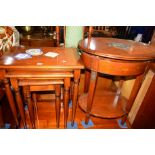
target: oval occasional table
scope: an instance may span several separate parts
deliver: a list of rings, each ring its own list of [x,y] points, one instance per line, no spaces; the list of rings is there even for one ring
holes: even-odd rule
[[[129,40],[118,39],[114,38],[86,38],[80,41],[78,47],[81,51],[81,55],[86,68],[85,77],[85,88],[84,93],[80,96],[78,101],[80,107],[86,114],[85,124],[88,124],[90,116],[91,115],[98,117],[105,118],[121,118],[121,125],[124,125],[127,119],[128,114],[131,108],[140,88],[147,71],[148,71],[150,63],[155,59],[155,48],[149,45],[142,43]],[[95,87],[97,82],[97,77],[98,73],[102,73],[102,74],[121,77],[118,87],[116,91],[108,89],[103,91],[104,92],[95,91]],[[129,98],[128,100],[121,95],[121,90],[125,77],[129,77],[136,77],[136,79]]]

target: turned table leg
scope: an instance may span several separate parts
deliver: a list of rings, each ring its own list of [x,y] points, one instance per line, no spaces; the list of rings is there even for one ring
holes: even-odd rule
[[[37,125],[36,129],[37,128],[39,128],[39,123],[38,112],[37,99],[37,95],[34,91],[34,93],[32,93],[33,104],[34,110],[34,120],[35,118],[34,122],[36,119]],[[35,125],[36,125],[36,124],[35,123]]]
[[[85,69],[85,74],[84,87],[84,93],[87,93],[88,91],[90,80],[90,71],[87,69]]]
[[[70,78],[65,78],[64,81],[64,128],[68,127],[67,126],[68,111],[69,95],[70,83]]]
[[[92,107],[94,94],[96,85],[97,77],[97,72],[93,71],[91,71],[90,81],[88,93],[87,107],[86,116],[85,123],[88,124],[89,118],[90,116],[90,112]]]
[[[113,102],[113,106],[117,106],[119,99],[119,98],[121,94],[121,90],[124,82],[125,81],[121,79],[119,82],[118,88]]]
[[[7,79],[2,80],[4,81],[5,89],[6,93],[9,103],[12,113],[16,123],[17,129],[19,127],[19,123],[18,119],[17,112],[14,99],[11,89],[9,84],[9,80]]]
[[[25,128],[27,128],[26,123],[25,113],[22,100],[21,97],[18,85],[18,80],[16,78],[12,78],[10,79],[11,83],[11,84],[15,92],[15,96],[17,104],[21,117],[24,127]]]
[[[32,126],[32,128],[36,128],[35,125],[35,116],[32,102],[31,98],[30,87],[31,86],[25,86],[26,88],[26,97],[28,108],[30,118]]]
[[[60,116],[60,99],[61,91],[60,84],[56,85],[55,84],[55,89],[56,103],[55,107],[56,115],[56,127],[59,128]]]
[[[74,121],[76,112],[77,104],[78,95],[79,85],[80,74],[80,70],[75,70],[74,73],[74,79],[73,92],[72,107],[72,118],[71,125],[74,126]]]

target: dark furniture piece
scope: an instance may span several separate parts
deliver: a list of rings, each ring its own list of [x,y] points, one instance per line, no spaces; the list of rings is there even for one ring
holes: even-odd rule
[[[36,34],[25,35],[21,35],[20,40],[20,45],[22,45],[32,47],[54,47],[55,45],[55,38],[54,40],[53,35],[45,35],[42,33],[34,33]]]
[[[136,129],[155,129],[155,65],[153,64],[152,63],[151,70],[153,73],[153,77],[150,85],[146,93],[139,109],[133,122],[132,127]]]
[[[91,35],[93,37],[113,37],[117,36],[117,28],[114,26],[89,26],[89,30],[88,35]]]
[[[1,81],[0,82],[0,127],[1,129],[4,125],[3,117],[2,112],[2,100],[5,94],[5,90],[3,88]]]

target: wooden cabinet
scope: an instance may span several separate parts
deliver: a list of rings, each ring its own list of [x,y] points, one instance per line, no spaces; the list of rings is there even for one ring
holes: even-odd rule
[[[152,69],[153,73],[153,77],[150,84],[148,89],[145,95],[143,100],[142,101],[140,108],[139,108],[135,118],[133,122],[132,127],[136,129],[155,129],[155,66],[153,66]]]
[[[20,38],[20,44],[25,46],[34,47],[54,47],[55,45],[55,40],[53,38],[53,34],[52,36],[48,35],[50,36],[46,36],[40,33],[35,34],[22,36]]]

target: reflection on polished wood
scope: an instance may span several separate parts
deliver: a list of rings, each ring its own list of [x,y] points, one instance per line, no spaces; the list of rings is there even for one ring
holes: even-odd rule
[[[127,103],[127,100],[122,96],[120,97],[118,102],[118,106],[113,104],[113,103],[116,93],[115,91],[103,90],[96,90],[95,94],[94,95],[93,103],[93,107],[90,113],[92,115],[97,117],[106,118],[118,118],[124,116],[126,114],[125,111],[125,107]],[[86,113],[87,109],[87,105],[86,105],[88,98],[88,94],[82,94],[79,99],[79,105]]]
[[[79,48],[84,51],[90,54],[107,58],[113,59],[132,60],[147,60],[154,59],[155,55],[155,50],[153,46],[145,44],[140,42],[136,42],[131,40],[118,39],[114,38],[89,38],[91,39],[86,38],[86,39],[80,41],[79,44]],[[118,48],[109,45],[112,43],[117,43],[121,45],[122,44],[126,45],[128,47],[125,49],[121,48],[117,47]]]

